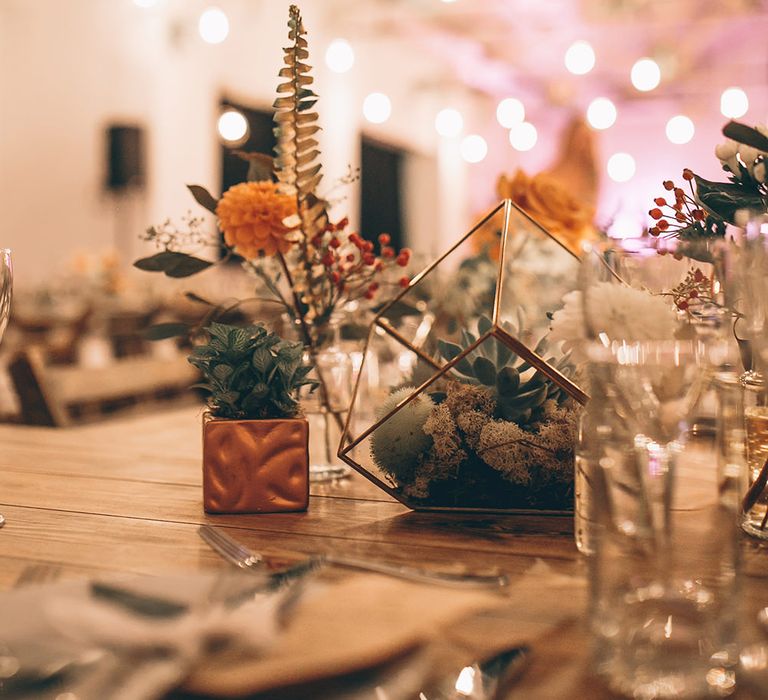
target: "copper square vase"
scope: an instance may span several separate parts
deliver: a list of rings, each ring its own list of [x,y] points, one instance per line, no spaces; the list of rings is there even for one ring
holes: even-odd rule
[[[304,419],[227,420],[205,416],[203,426],[203,505],[207,513],[267,513],[301,511],[307,510],[309,497],[308,456],[308,422]]]

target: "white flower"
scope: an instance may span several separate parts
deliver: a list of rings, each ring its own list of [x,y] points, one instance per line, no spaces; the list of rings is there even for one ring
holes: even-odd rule
[[[739,143],[727,138],[724,143],[718,145],[715,150],[715,155],[721,162],[724,168],[730,171],[735,178],[742,180],[742,171],[739,164],[743,164],[752,179],[759,183],[766,182],[765,167],[762,160],[756,162],[760,155],[768,159],[767,153],[748,145]],[[764,125],[759,125],[754,128],[763,135],[768,137],[768,128]]]
[[[605,334],[609,340],[625,340],[632,341],[673,339],[676,326],[676,316],[671,304],[661,296],[654,295],[647,291],[611,282],[599,282],[589,289],[587,296],[591,327],[595,333]],[[563,297],[564,307],[553,314],[549,339],[556,342],[563,341],[563,351],[571,351],[574,361],[580,362],[586,359],[581,346],[587,337],[584,318],[584,308],[581,291],[573,291]]]
[[[718,145],[715,149],[715,155],[720,160],[724,167],[727,167],[729,171],[738,176],[740,172],[737,156],[739,145],[735,141],[728,139],[723,143]]]
[[[753,174],[755,161],[760,154],[761,156],[761,151],[751,146],[743,144],[739,146],[739,158],[749,172],[751,177]]]

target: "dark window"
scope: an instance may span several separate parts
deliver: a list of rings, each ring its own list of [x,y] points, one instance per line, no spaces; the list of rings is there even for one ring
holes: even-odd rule
[[[372,240],[380,233],[385,232],[391,234],[393,247],[399,248],[403,246],[404,240],[401,199],[402,170],[405,152],[399,149],[364,136],[362,140],[361,155],[361,235]]]
[[[248,162],[233,154],[233,151],[257,152],[273,156],[276,141],[273,130],[274,126],[272,110],[263,110],[253,109],[229,100],[221,100],[221,109],[232,108],[242,113],[245,117],[249,126],[249,135],[246,141],[236,147],[224,144],[221,147],[222,169],[221,193],[225,192],[228,188],[235,184],[246,181],[248,168]]]

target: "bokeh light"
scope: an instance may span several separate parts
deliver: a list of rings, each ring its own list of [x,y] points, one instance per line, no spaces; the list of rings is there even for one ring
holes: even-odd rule
[[[354,51],[348,41],[344,39],[335,39],[329,45],[326,51],[325,56],[326,64],[331,71],[341,74],[348,72],[353,67],[355,59]]]
[[[390,98],[384,94],[379,92],[375,92],[369,94],[365,99],[363,105],[363,114],[368,121],[375,124],[380,124],[386,122],[391,115],[392,107]]]
[[[538,136],[537,131],[533,124],[527,122],[523,122],[514,126],[509,133],[509,140],[511,145],[518,151],[529,151],[536,145]]]
[[[614,181],[620,183],[626,182],[632,179],[636,171],[636,166],[635,159],[628,153],[620,152],[612,155],[607,162],[607,171],[610,178]]]
[[[463,129],[463,118],[460,112],[453,108],[444,108],[436,115],[435,122],[435,129],[439,135],[448,138],[454,138],[458,136]]]
[[[498,121],[501,126],[508,129],[524,121],[525,117],[525,109],[523,103],[518,99],[510,97],[500,101],[497,107],[496,116]]]
[[[673,117],[667,122],[666,129],[666,135],[670,142],[674,144],[684,144],[690,142],[694,135],[695,131],[695,127],[693,121],[688,117],[684,115],[678,115]]]
[[[749,100],[747,94],[740,88],[736,87],[732,87],[727,89],[722,93],[720,101],[720,109],[723,116],[730,118],[739,118],[745,115],[749,108]]]
[[[482,136],[476,134],[472,134],[465,137],[460,144],[460,150],[462,158],[469,163],[479,163],[487,156],[488,148],[486,141]]]
[[[203,12],[199,19],[198,26],[199,34],[204,41],[211,44],[218,44],[223,42],[227,37],[229,33],[229,21],[225,13],[219,7],[210,7]]]
[[[633,66],[631,70],[631,82],[636,89],[644,92],[653,90],[659,85],[661,78],[661,72],[657,63],[652,58],[640,58]]]
[[[610,99],[603,97],[598,97],[589,104],[587,111],[587,119],[589,123],[593,128],[601,130],[609,128],[616,122],[617,116],[617,110],[614,104]]]
[[[595,54],[591,45],[585,41],[581,40],[573,43],[566,52],[565,57],[565,65],[569,72],[576,75],[583,75],[590,72],[593,68],[595,64]]]
[[[220,137],[224,140],[231,143],[241,142],[247,137],[249,129],[248,122],[242,113],[233,109],[228,109],[220,115],[217,126]]]

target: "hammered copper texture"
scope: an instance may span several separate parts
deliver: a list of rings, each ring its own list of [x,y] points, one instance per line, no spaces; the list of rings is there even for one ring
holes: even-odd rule
[[[268,513],[306,510],[309,496],[308,475],[308,422],[302,419],[252,420],[229,420],[207,419],[203,427],[203,500],[205,512],[214,513]]]

